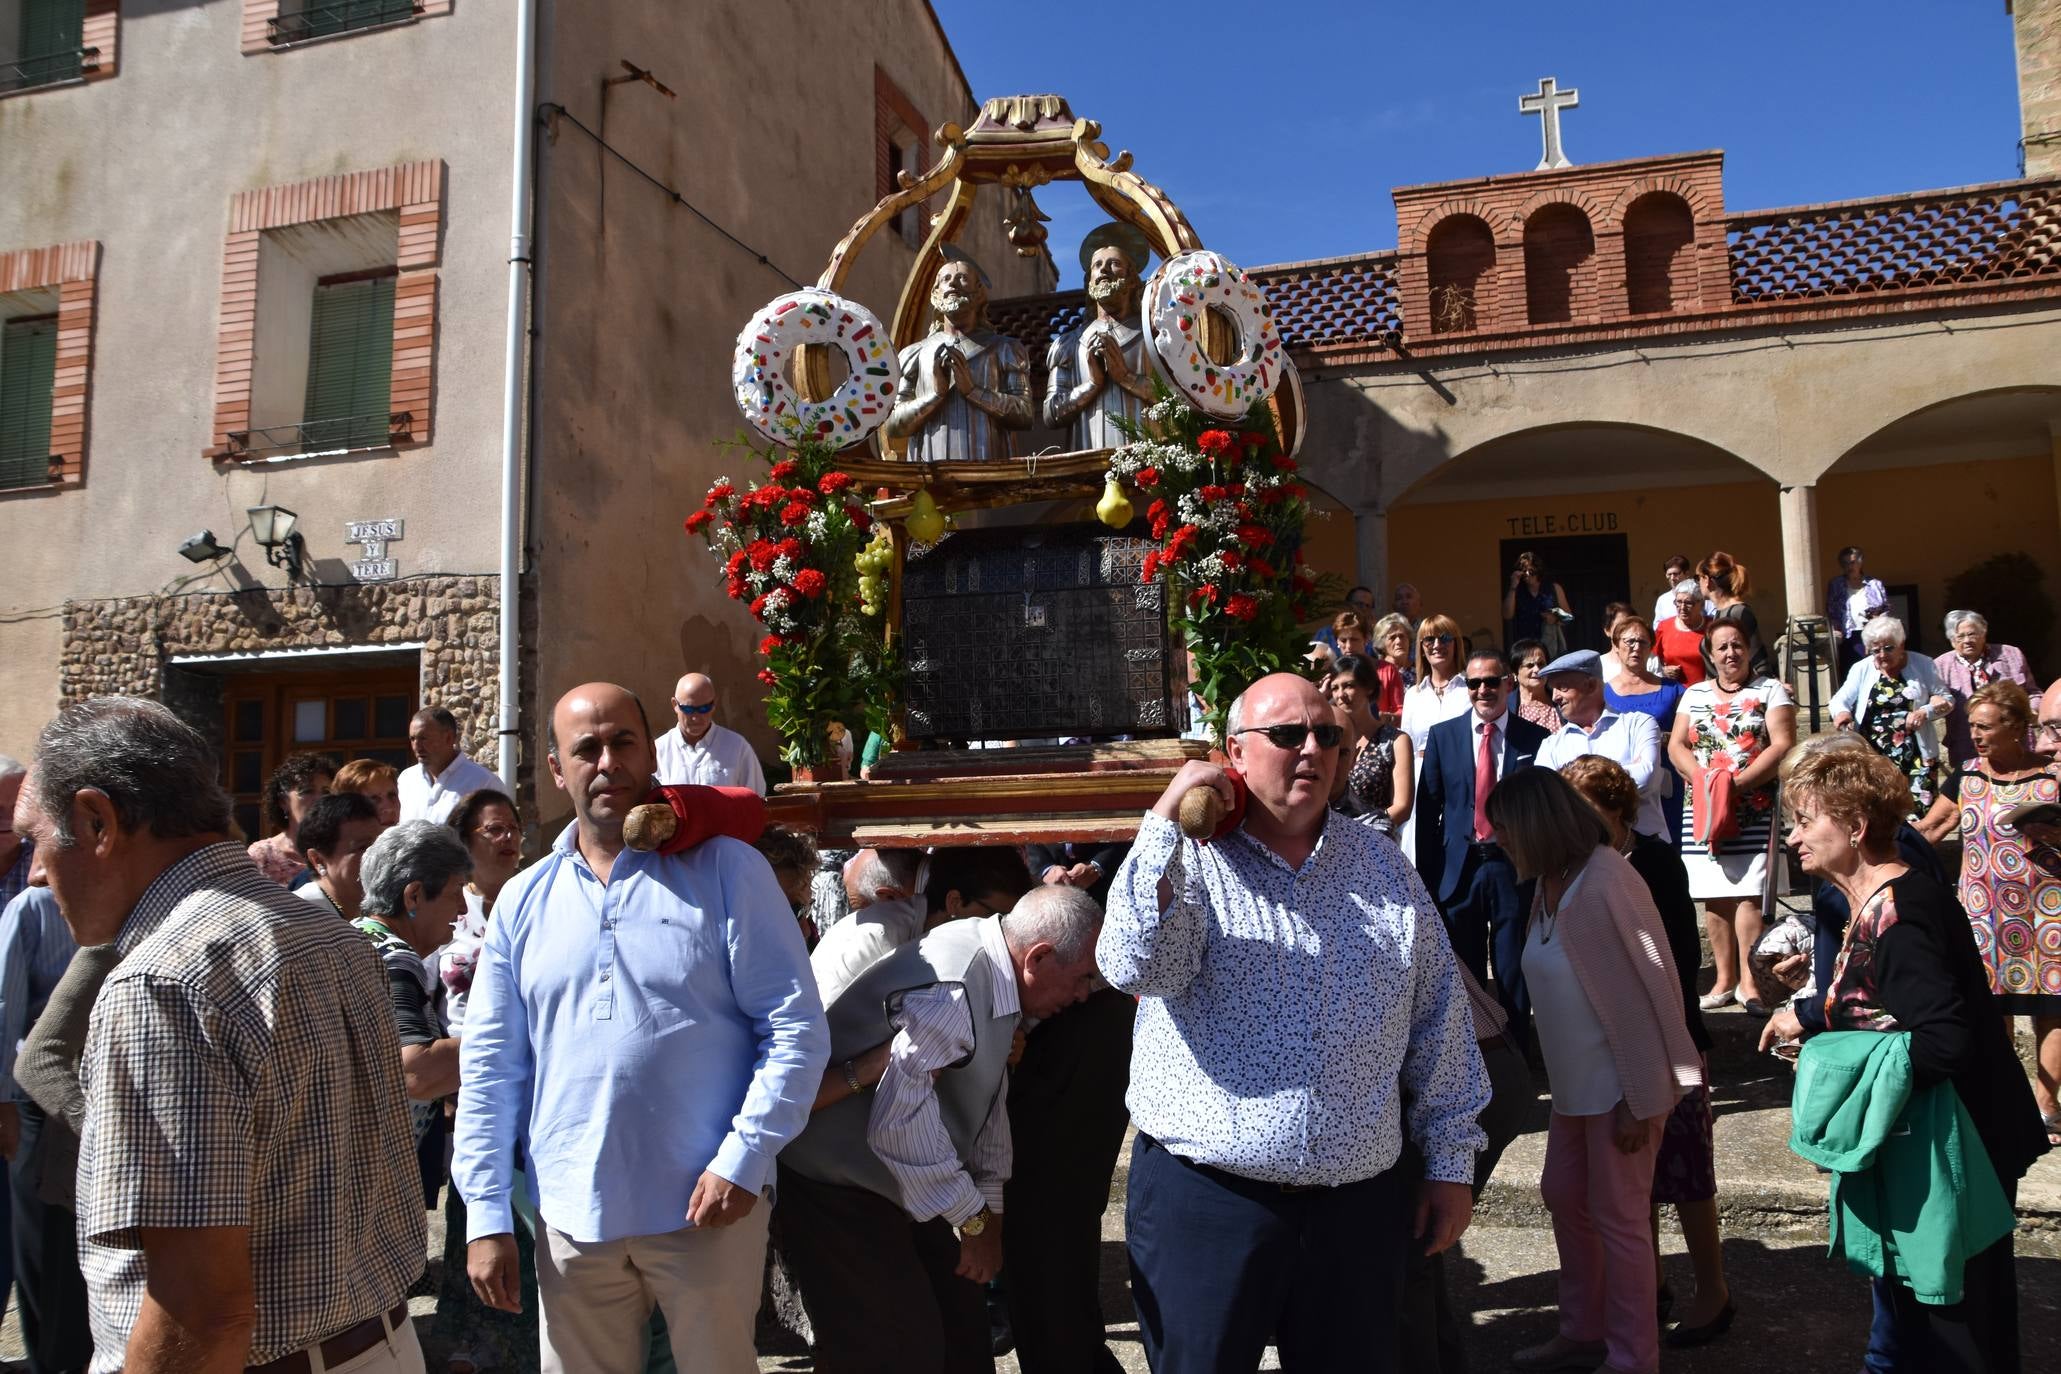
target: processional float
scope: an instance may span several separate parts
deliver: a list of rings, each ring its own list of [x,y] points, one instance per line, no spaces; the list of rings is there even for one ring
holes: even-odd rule
[[[777,789],[770,812],[834,842],[893,846],[1124,840],[1183,760],[1209,753],[1188,708],[1221,735],[1223,712],[1238,685],[1297,656],[1314,583],[1299,557],[1306,502],[1294,461],[1304,423],[1301,389],[1260,284],[1205,246],[1178,207],[1053,94],[990,99],[971,128],[940,127],[938,163],[900,183],[842,237],[816,284],[781,295],[755,314],[739,335],[731,377],[741,413],[773,447],[768,478],[746,490],[724,478],[686,523],[718,554],[728,591],[764,622],[768,713],[797,779]],[[988,321],[985,275],[959,245],[981,194],[1006,196],[1006,237],[1020,256],[1043,256],[1046,233],[1034,191],[1074,181],[1111,217],[1081,247],[1088,299],[1037,357]],[[854,262],[878,233],[942,195],[888,325],[843,290]],[[893,733],[894,747],[867,783],[839,778],[825,730],[870,718]],[[1091,521],[1065,521],[1099,494]]]

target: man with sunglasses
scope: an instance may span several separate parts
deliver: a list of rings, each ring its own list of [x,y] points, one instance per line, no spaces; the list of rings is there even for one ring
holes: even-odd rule
[[[1541,727],[1508,709],[1511,673],[1500,652],[1487,648],[1471,654],[1463,675],[1472,710],[1432,726],[1428,734],[1416,808],[1418,869],[1442,913],[1455,953],[1479,981],[1486,983],[1490,966],[1494,969],[1498,997],[1510,1017],[1512,1033],[1523,1043],[1528,1027],[1528,1003],[1519,969],[1531,886],[1520,883],[1487,818],[1486,799],[1496,783],[1516,769],[1532,766],[1549,737]]]
[[[1470,1219],[1474,1156],[1486,1139],[1474,1120],[1491,1096],[1459,972],[1428,896],[1391,840],[1327,808],[1342,730],[1316,686],[1285,672],[1261,678],[1230,706],[1226,749],[1249,794],[1240,824],[1207,844],[1185,838],[1176,820],[1185,794],[1206,787],[1232,805],[1235,787],[1219,766],[1188,761],[1146,816],[1113,885],[1097,962],[1111,985],[1138,997],[1128,1103],[1137,1130],[1127,1190],[1126,1236],[1143,1345],[1155,1374],[1204,1374],[1255,1367],[1270,1341],[1287,1369],[1393,1371],[1397,1300],[1408,1247],[1435,1254],[1456,1240]],[[1423,1156],[1422,1181],[1403,1156],[1406,1139]]]
[[[740,735],[715,721],[716,690],[709,676],[691,672],[678,680],[671,699],[677,728],[665,730],[655,742],[659,783],[746,787],[765,797],[767,788],[761,764],[749,743]]]

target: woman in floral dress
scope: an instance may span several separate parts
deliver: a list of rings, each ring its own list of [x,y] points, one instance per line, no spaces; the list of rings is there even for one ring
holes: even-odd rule
[[[1350,715],[1360,741],[1351,760],[1341,807],[1348,815],[1394,839],[1399,825],[1411,814],[1414,782],[1411,739],[1399,729],[1386,723],[1375,710],[1380,687],[1375,661],[1363,655],[1351,654],[1340,657],[1326,685],[1331,701]]]
[[[1959,830],[1964,851],[1958,891],[2002,1013],[2031,1016],[2039,1061],[2033,1090],[2051,1139],[2061,1142],[2061,961],[2061,854],[2030,841],[2002,817],[2023,803],[2061,803],[2061,777],[2025,747],[2032,713],[2028,695],[2017,683],[1999,680],[1973,693],[1966,708],[1975,756],[1950,781],[1958,784]]]
[[[1668,755],[1693,800],[1682,811],[1681,851],[1694,898],[1706,904],[1706,925],[1717,973],[1712,991],[1699,1000],[1706,1011],[1738,999],[1752,1013],[1764,1010],[1748,957],[1763,930],[1762,898],[1771,872],[1770,850],[1776,823],[1778,766],[1795,741],[1795,706],[1781,682],[1751,674],[1752,639],[1746,627],[1734,620],[1714,620],[1706,638],[1715,676],[1690,687],[1683,696],[1670,737]],[[1696,797],[1707,796],[1711,774],[1730,773],[1736,831],[1716,839],[1698,838]]]

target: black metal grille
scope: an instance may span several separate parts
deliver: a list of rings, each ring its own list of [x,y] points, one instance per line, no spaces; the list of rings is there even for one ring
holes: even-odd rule
[[[408,439],[412,417],[410,411],[306,421],[295,424],[228,432],[227,448],[231,456],[248,457],[328,452],[345,449],[382,447]]]
[[[417,0],[327,0],[323,3],[309,3],[291,11],[284,10],[269,21],[271,41],[276,44],[294,43],[356,30],[403,22],[412,19],[419,11]]]
[[[1004,527],[959,533],[906,566],[903,590],[903,662],[906,674],[907,733],[917,739],[1014,739],[1063,737],[1163,736],[1175,734],[1173,644],[1162,584],[1140,585],[1138,572],[1151,541],[1114,535],[1096,524],[1053,527]]]
[[[99,48],[71,47],[54,53],[0,62],[0,93],[77,80],[98,66]]]

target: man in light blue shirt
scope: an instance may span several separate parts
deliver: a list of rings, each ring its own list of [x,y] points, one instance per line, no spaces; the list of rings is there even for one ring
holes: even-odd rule
[[[627,850],[622,823],[651,787],[655,754],[644,708],[626,688],[589,683],[562,696],[552,715],[550,762],[554,781],[571,796],[576,818],[546,856],[511,880],[497,899],[472,984],[463,1041],[453,1181],[468,1207],[468,1270],[483,1301],[509,1311],[519,1307],[511,1182],[518,1141],[537,1186],[541,1230],[536,1247],[545,1371],[636,1374],[643,1368],[645,1323],[654,1301],[699,1369],[755,1370],[753,1334],[770,1207],[756,1205],[773,1184],[775,1155],[806,1125],[829,1052],[828,1036],[802,936],[770,867],[749,845],[721,836],[674,856]]]
[[[1633,828],[1640,833],[1667,839],[1669,832],[1661,800],[1669,775],[1660,767],[1663,743],[1655,718],[1638,711],[1619,711],[1610,707],[1605,696],[1600,655],[1594,650],[1578,650],[1554,660],[1540,671],[1565,722],[1539,749],[1535,764],[1558,771],[1577,758],[1594,754],[1611,759],[1625,768],[1640,796],[1639,814]]]

